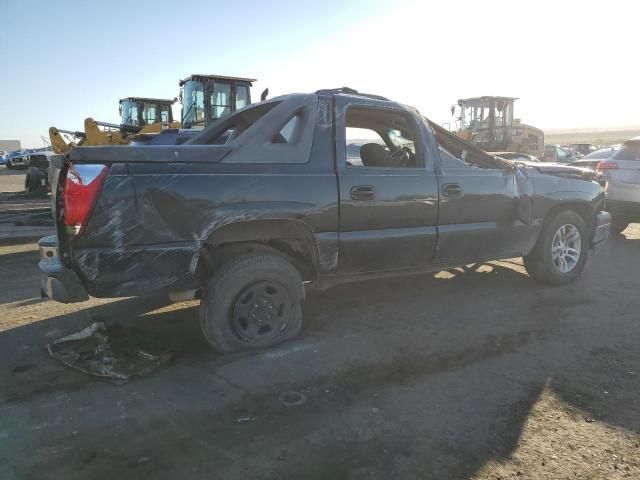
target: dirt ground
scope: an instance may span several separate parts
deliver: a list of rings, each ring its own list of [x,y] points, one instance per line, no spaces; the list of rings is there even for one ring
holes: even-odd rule
[[[25,170],[13,169],[8,169],[4,166],[0,164],[0,192],[22,192],[24,188]]]
[[[271,350],[222,357],[210,351],[199,333],[197,302],[168,305],[163,299],[93,300],[72,306],[39,299],[38,253],[34,242],[0,246],[0,478],[5,479],[495,479],[601,479],[640,478],[640,274],[640,225],[632,225],[623,235],[615,236],[590,260],[581,280],[557,289],[536,284],[524,272],[519,260],[492,262],[476,272],[452,271],[435,275],[355,284],[308,294],[303,331],[296,340]],[[176,352],[175,359],[154,372],[123,385],[88,377],[49,358],[45,344],[97,321],[121,325],[138,337]],[[307,396],[302,406],[283,406],[280,395],[292,389]]]

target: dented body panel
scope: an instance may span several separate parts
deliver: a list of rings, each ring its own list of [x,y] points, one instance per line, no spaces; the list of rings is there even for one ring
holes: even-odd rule
[[[264,244],[280,250],[312,272],[305,278],[321,284],[359,275],[399,273],[421,269],[434,270],[478,261],[527,254],[534,245],[545,217],[556,207],[575,204],[589,217],[595,233],[597,213],[602,209],[603,193],[600,185],[571,171],[550,175],[533,166],[511,164],[482,153],[486,165],[449,168],[441,156],[443,141],[440,133],[411,108],[375,97],[330,94],[288,95],[241,110],[211,126],[182,145],[161,145],[75,148],[69,157],[73,164],[105,164],[110,168],[82,234],[75,236],[60,224],[64,214],[54,192],[58,225],[58,246],[63,264],[77,275],[89,294],[100,297],[139,295],[159,291],[177,291],[200,287],[205,270],[216,267],[210,252],[238,244]],[[353,107],[391,109],[415,121],[423,165],[409,169],[356,169],[345,166],[345,114]],[[370,199],[355,197],[352,190],[364,185],[376,191]],[[277,137],[291,118],[297,119],[289,139]],[[56,167],[54,185],[62,185],[66,166]],[[454,195],[447,188],[455,184],[461,191]],[[216,144],[223,134],[225,144]]]

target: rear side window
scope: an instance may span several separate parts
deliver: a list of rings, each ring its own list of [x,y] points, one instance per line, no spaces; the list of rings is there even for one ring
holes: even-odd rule
[[[184,144],[209,145],[223,145],[232,139],[237,138],[276,106],[281,103],[277,101],[258,104],[255,106],[230,115],[223,120],[215,123],[189,141]]]
[[[623,160],[640,161],[640,144],[634,144],[632,145],[623,145],[613,158],[615,160]]]
[[[299,114],[294,115],[274,137],[272,140],[273,143],[290,143],[294,142],[300,129],[302,122],[302,118],[301,113],[297,113]]]
[[[280,101],[268,101],[235,113],[219,122],[219,126],[215,129],[218,135],[223,135],[222,129],[232,130],[226,143],[231,149],[221,163],[250,164],[299,164],[309,162],[318,118],[324,113],[325,109],[318,109],[318,97],[314,95],[293,95]]]

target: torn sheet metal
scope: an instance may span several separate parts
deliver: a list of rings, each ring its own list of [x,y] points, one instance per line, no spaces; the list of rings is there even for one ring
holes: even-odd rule
[[[172,358],[173,354],[169,352],[152,352],[141,348],[132,336],[127,334],[124,328],[118,325],[108,327],[102,322],[96,322],[82,330],[59,339],[47,345],[47,349],[51,357],[72,368],[93,376],[113,379],[121,383],[129,381],[132,377],[146,375]]]

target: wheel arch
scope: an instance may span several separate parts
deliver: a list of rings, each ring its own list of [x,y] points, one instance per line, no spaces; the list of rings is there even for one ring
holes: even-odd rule
[[[589,240],[592,240],[595,230],[595,217],[592,204],[588,201],[572,200],[573,201],[564,202],[557,204],[548,211],[543,220],[544,225],[560,213],[564,211],[573,211],[579,215],[584,220],[589,236]]]
[[[211,271],[230,258],[239,255],[256,251],[267,251],[281,255],[291,261],[298,270],[305,281],[317,279],[319,257],[317,243],[311,230],[304,222],[294,219],[261,219],[239,221],[224,225],[212,232],[202,244],[197,270],[206,273]]]

